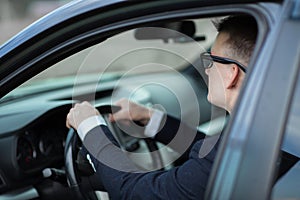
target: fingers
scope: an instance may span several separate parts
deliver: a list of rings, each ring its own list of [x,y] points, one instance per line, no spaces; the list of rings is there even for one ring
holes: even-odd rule
[[[69,120],[70,116],[69,118],[70,113],[68,113],[66,119],[66,127],[70,129],[71,127],[71,126],[68,120]]]
[[[125,98],[122,98],[120,99],[114,103],[115,105],[123,107],[121,106],[124,105],[129,102],[129,100]]]
[[[66,127],[70,129],[71,128],[75,128],[74,123],[74,119],[71,117],[75,114],[73,114],[74,112],[74,108],[71,108],[68,114],[67,113],[66,122]]]
[[[131,102],[127,99],[123,98],[114,103],[114,104],[121,107],[121,108],[118,112],[112,113],[114,114],[109,115],[109,120],[112,122],[123,120],[131,120],[130,111],[132,102]]]
[[[115,122],[115,120],[112,114],[109,114],[108,116],[108,120],[111,122]]]
[[[100,115],[99,113],[89,102],[85,101],[81,103],[76,103],[73,108],[71,108],[66,118],[66,127],[70,128],[72,127],[77,130],[77,129],[81,122],[82,122],[86,119],[93,116]]]
[[[144,106],[133,102],[128,100],[128,99],[123,98],[114,103],[122,108],[121,109],[121,110],[109,116],[109,120],[112,122],[123,120],[135,121],[139,121],[143,123],[144,124],[143,122],[148,122],[150,118],[149,111],[149,109],[148,108]]]

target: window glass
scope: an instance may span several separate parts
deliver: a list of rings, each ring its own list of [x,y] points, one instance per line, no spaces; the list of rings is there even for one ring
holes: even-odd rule
[[[165,26],[154,26],[142,27],[126,31],[109,38],[98,44],[83,50],[65,59],[42,72],[11,92],[4,98],[11,99],[9,96],[16,98],[21,102],[23,98],[31,95],[40,96],[49,94],[50,98],[56,101],[68,101],[72,103],[76,101],[89,101],[96,106],[103,104],[112,104],[121,98],[127,98],[133,101],[150,106],[157,106],[165,112],[184,121],[193,127],[198,127],[201,131],[217,134],[224,125],[224,120],[217,120],[213,125],[207,123],[211,117],[211,105],[207,100],[207,87],[204,80],[205,69],[200,64],[200,54],[209,49],[216,36],[217,31],[213,24],[211,19],[191,19],[180,22],[169,23]],[[169,165],[178,158],[178,154],[165,148],[163,152],[165,165]],[[187,35],[191,28],[185,25],[183,29],[176,27],[186,23],[190,25],[192,21],[195,26],[195,35]],[[128,139],[120,134],[120,143],[126,143]],[[146,161],[145,168],[151,167],[150,159],[142,159]],[[136,158],[137,163],[145,163]],[[27,104],[28,108],[35,104]]]
[[[300,197],[299,187],[300,179],[300,160],[299,162],[300,154],[300,81],[299,79],[295,90],[294,97],[292,102],[285,132],[284,141],[283,140],[282,151],[279,161],[278,176],[279,179],[275,185],[273,192],[273,199],[299,199]]]
[[[187,35],[171,28],[159,28],[154,26],[134,29],[126,31],[107,39],[99,44],[86,49],[56,64],[34,77],[12,92],[9,95],[19,96],[15,93],[32,92],[38,91],[41,89],[59,87],[59,84],[73,84],[75,80],[80,79],[84,81],[93,80],[98,80],[100,76],[104,79],[109,79],[119,77],[125,74],[137,74],[156,73],[164,71],[183,70],[198,61],[200,53],[209,48],[214,40],[217,33],[211,19],[197,19],[195,20],[187,20],[194,23],[195,27],[195,33],[193,37]],[[162,33],[169,35],[171,39],[154,38],[158,35]],[[139,33],[145,34],[147,31],[151,35],[139,37],[136,35]],[[172,38],[176,34],[181,37]]]

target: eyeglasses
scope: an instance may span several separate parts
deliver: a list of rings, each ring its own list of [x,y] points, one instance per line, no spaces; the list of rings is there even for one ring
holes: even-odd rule
[[[200,56],[202,64],[205,69],[211,68],[213,64],[213,62],[216,62],[224,64],[232,64],[232,63],[237,65],[242,71],[246,73],[246,71],[247,71],[245,66],[237,61],[232,59],[222,57],[211,55],[211,53],[209,52],[203,52],[205,53],[201,53]]]

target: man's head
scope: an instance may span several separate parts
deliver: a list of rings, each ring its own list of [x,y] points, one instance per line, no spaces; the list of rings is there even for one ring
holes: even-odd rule
[[[241,15],[237,16],[232,16],[225,18],[216,25],[216,27],[219,33],[216,38],[211,50],[211,55],[238,61],[236,63],[232,62],[226,63],[218,62],[215,58],[212,67],[205,70],[209,78],[209,87],[208,100],[212,103],[227,110],[229,112],[231,112],[234,106],[240,90],[245,74],[241,69],[241,66],[247,66],[254,48],[257,34],[257,25],[255,19],[249,16]]]

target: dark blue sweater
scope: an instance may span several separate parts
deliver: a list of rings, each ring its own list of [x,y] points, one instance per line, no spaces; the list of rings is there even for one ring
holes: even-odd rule
[[[109,130],[106,126],[99,126],[90,131],[86,136],[83,142],[83,146],[82,153],[86,156],[89,154],[96,170],[96,175],[99,179],[99,183],[101,183],[108,193],[111,199],[130,199],[134,200],[141,199],[145,200],[166,199],[176,200],[177,199],[203,199],[208,180],[217,151],[219,141],[218,137],[205,138],[204,134],[198,132],[186,125],[171,117],[168,117],[165,124],[155,138],[159,141],[165,144],[169,144],[173,148],[182,154],[184,161],[181,165],[166,171],[143,171],[130,161],[121,149],[119,149]],[[211,146],[203,148],[205,143]]]

